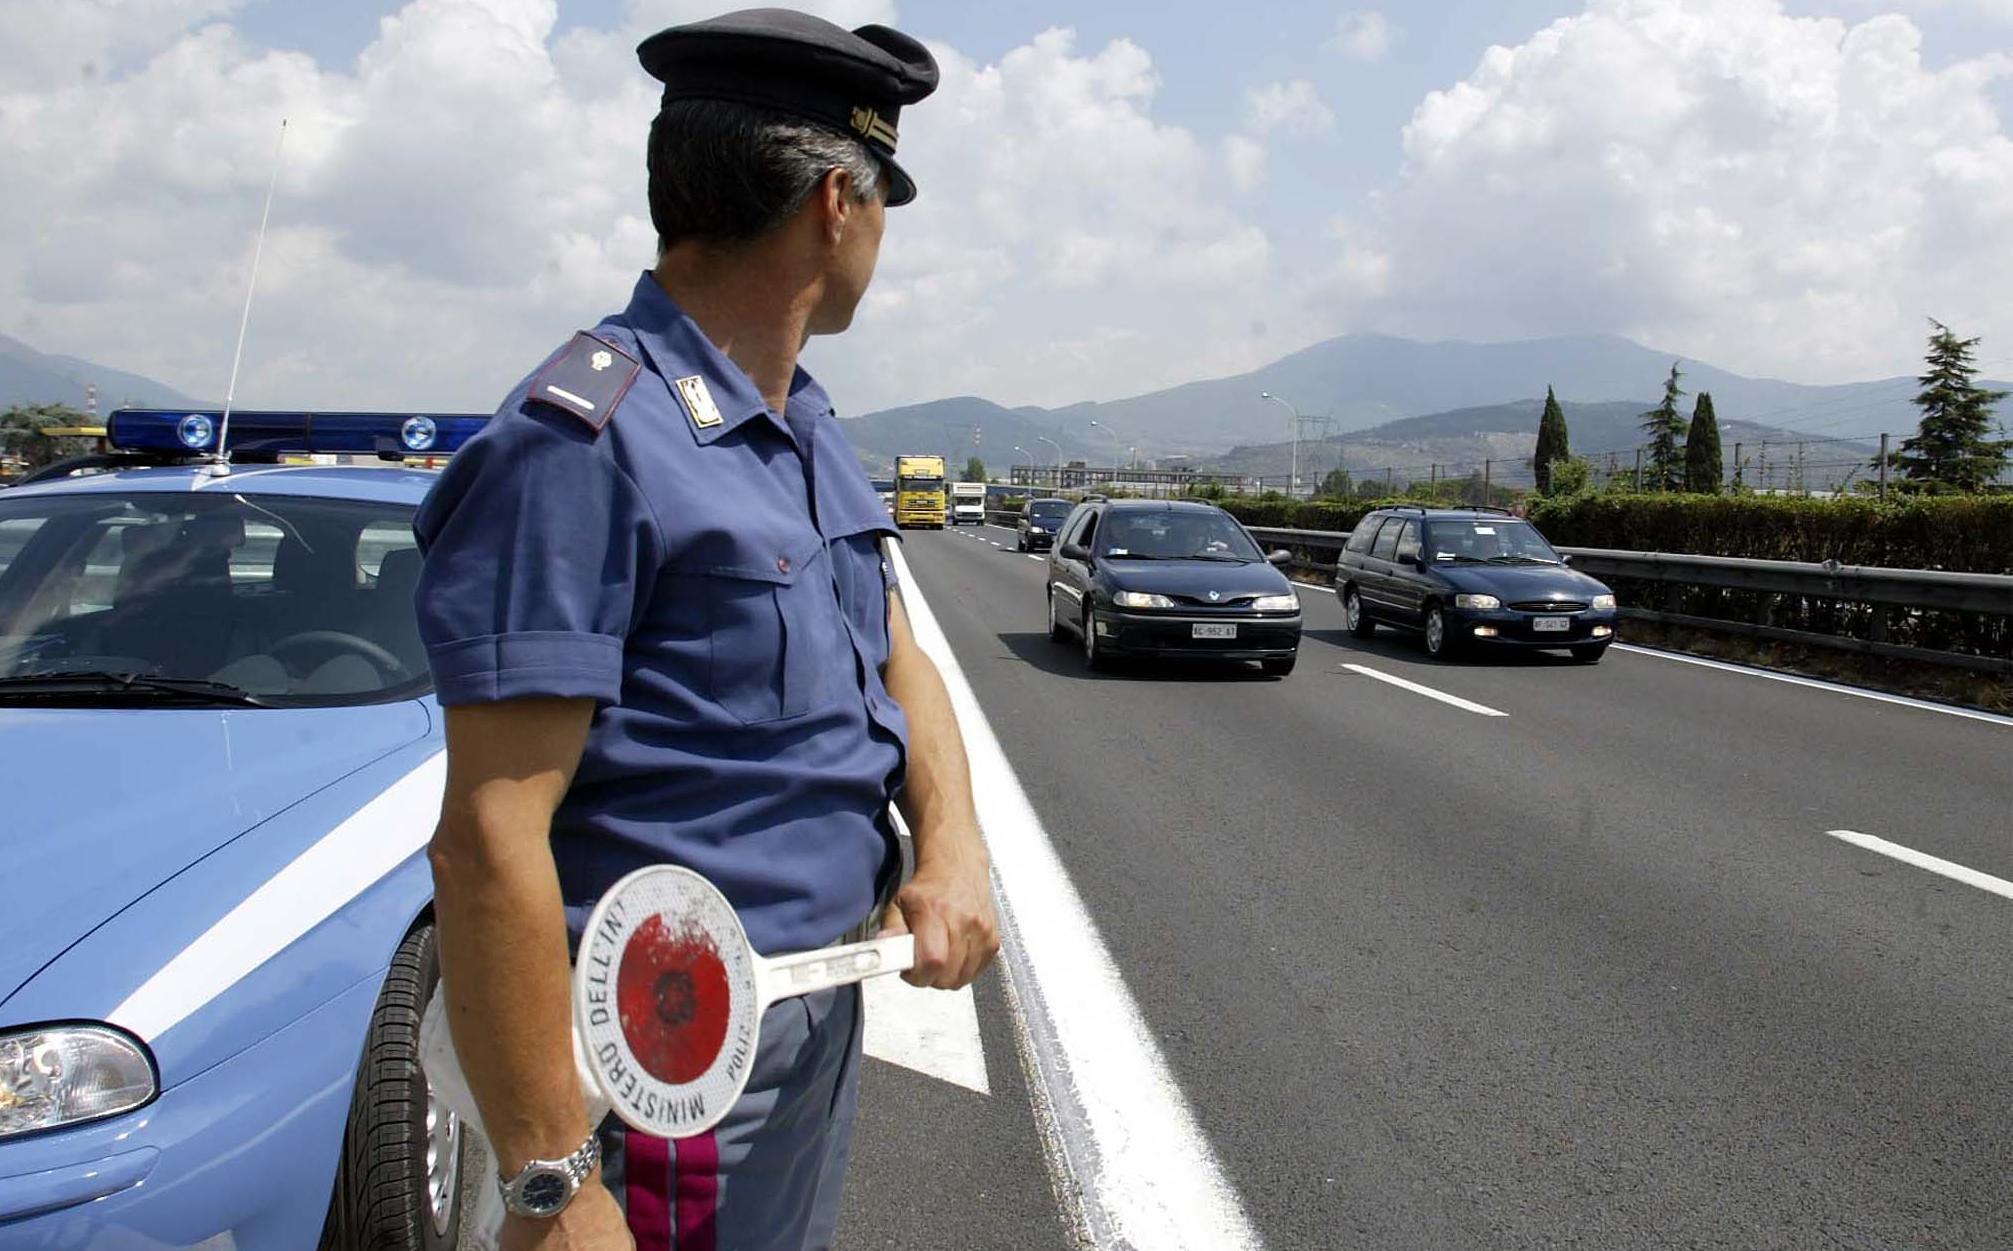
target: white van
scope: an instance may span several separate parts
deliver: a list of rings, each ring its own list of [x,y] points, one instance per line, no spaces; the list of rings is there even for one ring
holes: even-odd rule
[[[956,482],[951,485],[951,523],[955,525],[964,523],[983,524],[985,520],[986,485],[981,482]]]

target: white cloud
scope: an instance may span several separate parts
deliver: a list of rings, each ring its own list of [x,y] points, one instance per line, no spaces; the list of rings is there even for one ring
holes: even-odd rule
[[[1313,135],[1331,130],[1335,120],[1333,112],[1321,99],[1312,82],[1302,79],[1264,85],[1247,91],[1245,109],[1246,128],[1254,134],[1264,135],[1277,131],[1295,135]]]
[[[1224,160],[1233,186],[1240,192],[1249,192],[1256,189],[1263,181],[1267,155],[1266,149],[1262,143],[1245,135],[1230,135],[1223,140]]]
[[[1357,61],[1368,63],[1383,60],[1400,32],[1381,11],[1374,10],[1346,11],[1339,17],[1334,35],[1324,44],[1325,48]]]
[[[148,374],[197,395],[221,397],[279,117],[291,120],[238,397],[246,405],[487,407],[564,335],[619,307],[655,249],[644,200],[643,143],[657,93],[632,56],[641,34],[718,6],[645,4],[616,30],[577,29],[555,39],[554,0],[410,0],[353,63],[337,68],[249,44],[217,17],[225,6],[188,0],[136,41],[88,5],[48,7],[47,22],[80,21],[41,45],[121,71],[47,81],[0,77],[0,163],[34,173],[0,197],[0,233],[26,244],[0,251],[0,329],[40,346]],[[880,275],[852,333],[815,344],[810,357],[849,411],[967,391],[1015,402],[1060,402],[1184,381],[1196,370],[1255,363],[1249,319],[1271,257],[1267,236],[1232,210],[1234,182],[1211,143],[1152,115],[1160,80],[1150,55],[1127,40],[1079,51],[1069,30],[1049,30],[989,65],[940,46],[944,88],[903,117],[903,157],[923,188],[919,202],[892,214]],[[844,23],[895,18],[886,0],[844,0],[825,7]]]
[[[1556,22],[1519,46],[1491,48],[1468,79],[1421,102],[1404,133],[1406,168],[1397,182],[1349,222],[1352,244],[1336,289],[1358,291],[1367,265],[1389,288],[1383,319],[1393,329],[1494,338],[1590,329],[1628,334],[1732,367],[1826,381],[1906,368],[1918,350],[1926,313],[1988,338],[1987,356],[2013,348],[2013,319],[2000,296],[2013,280],[2013,148],[1988,97],[1989,84],[2013,71],[2013,59],[1999,53],[1934,71],[1922,63],[1918,30],[1892,14],[1858,23],[1786,16],[1777,0],[1591,0],[1583,14]]]

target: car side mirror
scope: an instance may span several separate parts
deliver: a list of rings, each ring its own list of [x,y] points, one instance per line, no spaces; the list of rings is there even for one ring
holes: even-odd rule
[[[1560,558],[1561,564],[1564,565],[1570,566],[1572,562],[1571,556],[1561,553]]]
[[[1421,554],[1414,554],[1402,558],[1401,564],[1423,571],[1427,568],[1426,558]]]
[[[1059,554],[1063,558],[1073,560],[1086,561],[1090,560],[1090,553],[1083,545],[1074,543],[1064,543],[1057,549]]]
[[[1276,566],[1288,565],[1292,559],[1291,552],[1285,549],[1278,549],[1267,554],[1266,559],[1269,564]]]

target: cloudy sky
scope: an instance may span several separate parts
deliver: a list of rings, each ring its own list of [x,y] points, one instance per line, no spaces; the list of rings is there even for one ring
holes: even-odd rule
[[[815,344],[809,358],[849,412],[969,392],[1012,404],[1112,398],[1248,368],[1332,335],[1356,331],[1491,340],[1605,331],[1748,373],[1827,383],[1909,370],[1929,314],[1986,339],[1986,361],[2013,357],[2013,0],[1448,0],[1222,3],[1211,0],[825,0],[807,6],[847,24],[894,22],[929,42],[945,70],[942,91],[904,116],[902,152],[923,196],[892,215],[879,279],[852,333]],[[553,345],[619,304],[652,255],[641,150],[656,96],[632,55],[642,35],[723,7],[694,0],[10,0],[0,11],[0,334],[152,376],[196,395],[221,396],[280,117],[290,120],[238,402],[260,406],[488,408]]]

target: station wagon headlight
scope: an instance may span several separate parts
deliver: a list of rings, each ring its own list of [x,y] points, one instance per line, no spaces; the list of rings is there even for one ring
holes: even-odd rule
[[[1301,605],[1296,593],[1279,594],[1256,597],[1252,605],[1253,609],[1260,612],[1297,610]]]
[[[1175,607],[1174,601],[1165,595],[1132,591],[1119,591],[1113,596],[1113,601],[1117,606],[1128,608],[1167,609]]]
[[[0,1034],[0,1139],[114,1115],[142,1106],[154,1097],[157,1087],[152,1064],[140,1043],[111,1027],[99,1025],[65,1025]]]
[[[1597,594],[1591,600],[1591,609],[1598,612],[1613,611],[1617,608],[1616,597],[1612,594]]]
[[[1495,610],[1501,607],[1501,600],[1494,595],[1482,594],[1457,594],[1454,598],[1455,606],[1462,609],[1483,610]]]

